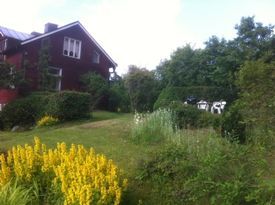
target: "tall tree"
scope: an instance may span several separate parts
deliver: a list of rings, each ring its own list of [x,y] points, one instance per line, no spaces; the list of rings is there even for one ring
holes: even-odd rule
[[[156,72],[159,79],[163,81],[162,84],[166,84],[166,86],[189,86],[199,84],[203,84],[204,82],[199,74],[203,66],[202,60],[202,50],[198,49],[193,49],[190,45],[186,45],[186,46],[179,48],[171,54],[170,60],[166,60],[161,63],[157,68]]]
[[[133,112],[135,110],[139,112],[150,111],[153,109],[153,105],[158,95],[157,84],[157,82],[155,78],[154,72],[148,70],[144,68],[140,68],[134,65],[130,65],[129,68],[128,73],[124,76],[126,88],[130,97],[131,108]]]
[[[240,94],[240,98],[239,102],[243,105],[243,110],[247,118],[252,124],[257,125],[273,126],[275,122],[275,88],[275,61],[269,62],[264,61],[267,58],[262,58],[256,61],[247,61],[241,68],[238,77],[238,81],[237,81],[241,91]]]
[[[262,57],[269,50],[275,48],[272,48],[272,44],[274,40],[274,36],[273,32],[274,26],[270,25],[264,26],[262,23],[254,21],[254,16],[252,17],[242,17],[240,24],[235,26],[235,28],[237,31],[237,38],[235,39],[238,44],[239,48],[244,59],[245,60],[256,60]]]
[[[91,108],[92,110],[99,106],[100,104],[107,95],[109,90],[108,84],[106,80],[99,74],[94,72],[90,72],[88,73],[83,75],[80,80],[83,85],[83,91],[87,92],[90,94],[91,98]]]

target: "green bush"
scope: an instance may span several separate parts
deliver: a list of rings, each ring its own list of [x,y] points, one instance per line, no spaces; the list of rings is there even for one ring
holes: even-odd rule
[[[37,117],[38,109],[37,111],[36,106],[34,103],[30,98],[26,98],[22,99],[19,99],[12,102],[6,105],[3,110],[1,114],[2,116],[2,120],[5,128],[9,129],[16,125],[23,126],[30,125],[34,124]]]
[[[222,99],[226,100],[229,104],[235,97],[235,93],[227,89],[221,87],[199,86],[190,86],[188,87],[168,87],[162,90],[159,96],[154,105],[154,110],[155,110],[161,107],[165,107],[169,105],[172,101],[182,101],[182,102],[186,101],[187,97],[190,96],[194,96],[198,99],[204,99],[210,101],[216,101]]]
[[[235,104],[231,106],[228,111],[225,112],[222,117],[221,126],[221,135],[231,140],[232,141],[237,141],[241,143],[244,143],[246,140],[246,124],[240,110],[240,105],[236,104]]]
[[[199,123],[200,117],[203,111],[200,110],[193,106],[184,104],[180,102],[172,102],[169,107],[170,109],[174,111],[176,120],[175,120],[179,128],[194,128],[199,127]]]
[[[103,109],[104,107],[106,110],[107,106],[105,101],[106,101],[109,88],[107,80],[102,77],[103,76],[95,72],[90,72],[81,76],[80,80],[83,85],[83,91],[89,93],[90,95],[91,100],[90,101],[91,104],[90,105],[92,109],[99,108]]]
[[[139,178],[145,183],[149,183],[153,185],[153,196],[158,196],[157,201],[161,201],[161,204],[214,204],[223,204],[227,205],[232,204],[238,205],[251,204],[256,204],[259,200],[265,204],[272,198],[271,192],[261,188],[263,176],[266,170],[266,163],[264,159],[264,154],[262,150],[251,146],[244,146],[229,142],[220,138],[204,136],[204,139],[198,142],[198,139],[190,139],[183,141],[181,145],[170,145],[152,155],[151,159],[144,163],[141,168]],[[262,198],[259,197],[259,190],[262,195]]]
[[[190,128],[199,128],[212,127],[217,130],[219,130],[220,125],[221,117],[220,115],[216,115],[206,111],[200,110],[195,106],[184,104],[182,102],[178,101],[172,101],[168,107],[173,111],[175,118],[174,120],[177,125],[180,129],[185,128],[185,129]]]
[[[51,93],[47,93],[43,92],[44,93],[35,93],[24,98],[18,99],[14,101],[11,102],[4,107],[0,117],[1,119],[3,129],[4,128],[9,129],[16,125],[22,126],[26,126],[33,125],[37,119],[41,118],[44,115],[45,111],[45,106],[47,103],[47,97]]]
[[[50,115],[61,120],[68,120],[79,119],[84,118],[88,116],[90,112],[90,95],[87,93],[78,92],[74,91],[63,91],[61,92],[52,94],[48,96],[48,103],[45,110],[46,114]]]
[[[113,112],[130,112],[130,99],[126,89],[123,84],[124,83],[116,83],[110,86],[109,94],[108,109]]]
[[[44,116],[48,114],[53,116],[61,120],[66,120],[79,119],[87,116],[90,112],[89,113],[90,98],[89,94],[71,91],[64,91],[59,93],[41,92],[37,92],[24,98],[18,99],[6,105],[1,113],[0,120],[4,128],[9,129],[16,125],[23,126],[29,126],[35,124],[35,122]]]

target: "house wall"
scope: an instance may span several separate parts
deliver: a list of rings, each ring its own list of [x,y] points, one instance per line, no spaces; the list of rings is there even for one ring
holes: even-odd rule
[[[7,62],[16,66],[16,68],[21,68],[22,62],[22,53],[20,52],[16,52],[18,53],[15,53],[11,55],[6,55],[6,60]]]
[[[38,85],[38,76],[37,65],[39,57],[39,51],[41,48],[42,40],[49,37],[50,43],[50,54],[51,58],[49,64],[51,66],[62,68],[62,72],[61,89],[78,90],[80,89],[79,80],[81,75],[86,73],[90,71],[95,71],[101,74],[105,79],[109,79],[109,68],[113,67],[110,62],[97,47],[80,27],[77,25],[65,30],[60,31],[42,39],[36,40],[27,44],[23,45],[22,49],[19,54],[13,55],[9,58],[9,62],[15,63],[19,68],[23,59],[22,53],[24,53],[24,57],[28,62],[29,67],[26,71],[26,76],[31,82],[33,89],[36,89]],[[66,56],[63,55],[63,45],[64,37],[72,38],[81,41],[81,55],[80,59],[77,59]],[[92,62],[92,57],[94,50],[100,54],[100,63],[96,64]]]

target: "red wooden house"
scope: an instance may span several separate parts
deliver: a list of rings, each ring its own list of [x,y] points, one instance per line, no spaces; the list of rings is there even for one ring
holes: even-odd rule
[[[114,72],[117,65],[111,57],[107,53],[78,21],[61,27],[59,27],[55,24],[49,23],[45,25],[45,29],[43,34],[32,32],[31,34],[27,34],[15,31],[11,29],[0,27],[0,61],[7,61],[7,62],[15,65],[17,69],[22,69],[24,62],[28,62],[28,67],[25,72],[25,77],[31,84],[32,91],[38,89],[39,76],[38,69],[39,52],[44,45],[49,45],[49,52],[50,56],[49,65],[49,73],[56,79],[53,88],[57,90],[79,90],[80,86],[79,80],[80,76],[90,71],[94,71],[102,75],[107,80],[110,76],[110,71]]]

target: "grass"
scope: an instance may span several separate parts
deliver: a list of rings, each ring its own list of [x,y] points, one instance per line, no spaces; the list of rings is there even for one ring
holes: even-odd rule
[[[112,160],[122,169],[124,174],[129,180],[129,187],[124,204],[138,204],[138,200],[142,200],[143,204],[159,204],[150,199],[151,184],[141,185],[137,179],[136,181],[137,169],[142,162],[147,159],[157,150],[162,149],[162,144],[156,143],[148,145],[143,144],[133,143],[130,127],[131,127],[134,115],[130,114],[113,113],[102,111],[97,111],[93,113],[93,118],[89,119],[63,123],[50,127],[34,128],[28,131],[20,132],[0,132],[0,151],[6,150],[17,144],[32,143],[34,136],[39,136],[42,142],[46,144],[49,147],[53,147],[58,142],[63,141],[67,143],[68,145],[72,143],[78,144],[82,144],[86,147],[93,147],[97,153],[102,153]],[[196,130],[181,130],[185,140],[192,142],[197,142],[201,140],[205,140],[205,136],[216,135],[213,129],[200,129]],[[275,165],[274,161],[275,157],[275,152],[272,152],[269,160],[271,169],[275,171]],[[275,179],[273,173],[268,179]],[[274,183],[274,180],[270,180],[270,183]]]
[[[97,153],[101,153],[105,155],[110,159],[111,159],[122,169],[124,174],[129,180],[129,190],[127,200],[124,204],[136,204],[139,199],[146,197],[146,190],[140,187],[135,180],[136,172],[138,166],[140,162],[148,157],[152,151],[158,148],[158,145],[152,146],[144,146],[133,143],[130,138],[130,127],[132,122],[133,116],[132,114],[125,114],[113,113],[102,111],[97,111],[93,113],[93,118],[89,120],[82,120],[73,122],[69,122],[50,127],[35,128],[31,130],[22,132],[0,132],[0,150],[4,151],[18,144],[32,143],[34,136],[39,136],[42,142],[46,144],[49,148],[55,146],[57,142],[63,141],[67,143],[68,145],[72,143],[77,144],[82,144],[86,147],[93,147]]]

